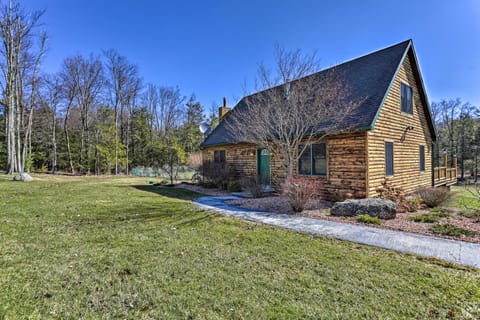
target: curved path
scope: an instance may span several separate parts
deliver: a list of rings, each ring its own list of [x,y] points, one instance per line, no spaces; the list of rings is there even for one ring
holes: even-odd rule
[[[411,253],[427,257],[433,257],[448,261],[480,268],[480,244],[431,237],[398,231],[375,228],[297,216],[252,210],[229,205],[224,202],[240,198],[233,196],[205,196],[192,201],[196,205],[203,208],[246,220],[263,223],[308,233],[325,235],[338,239],[404,252]]]

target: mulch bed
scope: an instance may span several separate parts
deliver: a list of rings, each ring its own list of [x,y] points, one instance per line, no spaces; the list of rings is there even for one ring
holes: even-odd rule
[[[313,218],[346,223],[361,225],[365,225],[378,228],[396,230],[420,234],[430,236],[477,243],[480,243],[480,222],[478,218],[471,218],[463,217],[454,211],[450,216],[442,218],[439,222],[433,223],[424,223],[411,221],[408,217],[428,213],[428,210],[422,210],[412,213],[397,213],[396,218],[389,220],[384,220],[381,225],[367,224],[358,222],[352,217],[337,217],[329,215],[330,202],[318,201],[311,204],[307,209],[300,213],[295,213],[292,209],[286,198],[281,196],[271,196],[262,198],[231,200],[226,203],[245,208],[294,215],[294,214]],[[468,230],[478,233],[473,236],[469,236],[463,235],[454,237],[435,233],[430,230],[432,226],[439,223],[446,224],[446,223]]]

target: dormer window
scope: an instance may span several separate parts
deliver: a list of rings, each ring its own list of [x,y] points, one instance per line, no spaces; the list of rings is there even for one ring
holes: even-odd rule
[[[403,83],[401,83],[401,111],[405,113],[412,114],[413,114],[412,92],[412,88],[409,86]]]

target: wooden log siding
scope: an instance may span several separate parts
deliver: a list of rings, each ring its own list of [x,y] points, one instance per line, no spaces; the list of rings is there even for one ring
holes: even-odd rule
[[[244,176],[249,176],[257,174],[257,154],[256,156],[257,147],[253,145],[243,144],[234,145],[216,146],[209,147],[203,150],[202,154],[204,161],[213,161],[214,157],[214,150],[225,150],[226,158],[226,162],[228,166],[231,171],[233,177],[239,179]]]
[[[394,145],[394,175],[388,178],[394,186],[401,187],[407,192],[411,192],[421,186],[432,186],[432,139],[425,113],[426,108],[425,103],[421,98],[419,92],[421,86],[414,75],[412,65],[415,63],[410,53],[405,59],[389,92],[376,122],[374,130],[368,132],[367,140],[368,160],[368,197],[376,196],[376,189],[380,187],[386,176],[385,171],[385,141],[391,141]],[[413,115],[401,112],[401,98],[400,87],[402,82],[412,87],[413,95]],[[420,172],[420,145],[425,145],[425,172]],[[402,142],[402,136],[405,132],[407,126],[413,126],[413,130],[407,131]]]
[[[360,132],[352,134],[347,134],[331,136],[326,139],[328,160],[327,175],[325,178],[323,198],[330,199],[335,193],[342,194],[348,193],[357,198],[362,198],[366,196],[367,163],[366,150],[366,132]]]
[[[348,193],[358,198],[366,197],[366,165],[367,161],[366,152],[366,132],[360,132],[352,134],[346,134],[333,136],[319,140],[319,142],[327,142],[327,176],[304,176],[310,179],[314,179],[317,183],[320,197],[324,199],[330,199],[336,193],[343,194]],[[203,152],[204,160],[213,160],[213,156],[214,150],[226,150],[226,160],[235,177],[239,178],[243,176],[257,174],[257,163],[256,146],[239,144],[205,148]],[[286,178],[287,172],[281,157],[272,154],[270,160],[271,178],[272,186],[278,190]],[[294,171],[296,175],[299,166],[295,165]]]

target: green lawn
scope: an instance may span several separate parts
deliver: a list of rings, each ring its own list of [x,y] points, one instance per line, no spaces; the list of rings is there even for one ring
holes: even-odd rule
[[[480,217],[480,188],[477,190],[474,186],[462,187],[454,187],[450,188],[455,195],[447,204],[451,206],[457,207],[461,210],[461,214],[462,214],[468,217]]]
[[[44,175],[32,183],[14,183],[6,176],[0,176],[0,319],[30,318],[87,319],[289,319],[293,318],[322,319],[418,319],[431,318],[480,319],[480,271],[473,269],[422,258],[238,220],[198,209],[189,202],[198,194],[149,186],[147,178],[52,178]]]

